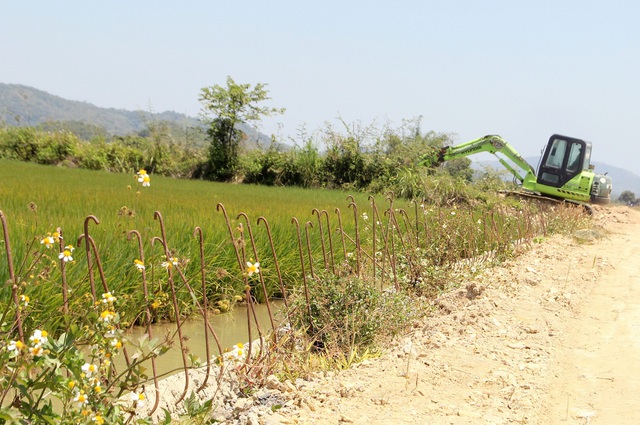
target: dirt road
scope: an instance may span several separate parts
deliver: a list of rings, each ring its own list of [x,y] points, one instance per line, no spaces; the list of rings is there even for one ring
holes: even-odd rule
[[[631,424],[640,424],[640,214],[625,207],[597,209],[594,219],[605,226],[606,236],[592,240],[591,233],[573,237],[553,237],[541,244],[536,244],[523,255],[501,267],[485,270],[480,276],[470,277],[466,288],[443,295],[435,303],[436,313],[417,326],[410,335],[388,350],[382,358],[361,364],[349,370],[308,381],[299,380],[291,385],[290,400],[282,410],[266,419],[265,423],[336,424],[346,423],[361,424]]]
[[[628,223],[612,226],[613,236],[589,248],[589,253],[602,259],[600,277],[591,285],[584,288],[586,297],[565,324],[564,337],[555,345],[557,350],[551,365],[552,377],[549,390],[550,423],[557,423],[575,416],[589,419],[592,424],[640,424],[640,228],[637,215],[629,217]]]

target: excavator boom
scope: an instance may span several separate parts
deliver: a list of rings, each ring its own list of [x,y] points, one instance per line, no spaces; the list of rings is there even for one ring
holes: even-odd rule
[[[454,146],[442,147],[435,157],[431,156],[423,157],[421,163],[429,165],[436,165],[446,161],[464,157],[481,152],[487,152],[495,155],[503,166],[512,173],[515,178],[522,184],[528,179],[535,179],[535,169],[507,142],[501,137],[497,135],[489,135]],[[506,161],[505,158],[510,160],[513,164]],[[517,169],[512,165],[514,164],[520,169]]]

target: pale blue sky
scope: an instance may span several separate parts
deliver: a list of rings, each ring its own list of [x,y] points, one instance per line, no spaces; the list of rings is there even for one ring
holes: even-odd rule
[[[422,116],[422,129],[455,134],[458,143],[488,134],[500,134],[526,156],[538,154],[552,132],[583,138],[594,143],[593,158],[640,174],[638,144],[640,101],[640,1],[543,0],[431,1],[187,1],[0,1],[0,82],[28,85],[68,99],[85,101],[103,107],[160,111],[171,110],[196,116],[200,109],[198,98],[201,87],[223,84],[229,74],[239,83],[267,83],[272,99],[269,106],[286,107],[286,114],[263,122],[262,131],[294,136],[302,124],[312,133],[327,121],[337,124],[339,115],[348,123],[400,125],[402,120]]]

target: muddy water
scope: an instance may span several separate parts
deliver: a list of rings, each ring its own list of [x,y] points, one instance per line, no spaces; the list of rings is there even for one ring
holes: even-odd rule
[[[218,337],[223,350],[230,349],[235,344],[248,342],[247,309],[243,306],[237,306],[229,313],[208,316],[209,320]],[[183,362],[177,334],[177,328],[175,323],[166,323],[152,325],[152,336],[162,342],[168,335],[174,342],[172,348],[167,352],[156,358],[156,366],[158,374],[166,376],[183,370]],[[204,320],[201,318],[186,320],[182,325],[182,335],[187,340],[185,344],[188,348],[188,355],[192,354],[198,357],[202,365],[206,365],[206,356],[205,329]],[[265,334],[271,332],[271,325],[266,304],[254,306],[261,331]],[[146,333],[145,327],[138,327],[127,331],[126,336],[130,340],[135,341]],[[209,348],[211,356],[215,357],[219,354],[217,344],[209,331]],[[271,309],[275,316],[275,323],[278,327],[280,318],[277,313],[280,309],[281,304],[271,302]],[[258,336],[256,324],[252,321],[251,336],[255,340]],[[152,378],[151,361],[147,361],[145,365],[148,375]],[[129,356],[135,351],[128,347]],[[187,357],[188,365],[192,364]]]

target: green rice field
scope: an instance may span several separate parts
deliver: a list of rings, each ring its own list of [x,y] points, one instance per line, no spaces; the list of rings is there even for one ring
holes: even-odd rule
[[[88,231],[95,241],[110,290],[131,295],[136,303],[141,302],[138,287],[140,278],[133,261],[140,258],[136,239],[128,240],[129,231],[136,229],[142,236],[146,268],[152,281],[157,284],[154,290],[161,293],[165,271],[159,267],[166,259],[160,243],[151,244],[152,238],[161,236],[160,222],[154,218],[155,212],[160,212],[166,227],[167,244],[173,256],[179,259],[189,280],[199,281],[199,246],[193,230],[198,226],[202,229],[206,267],[211,284],[208,290],[214,298],[228,298],[243,292],[242,274],[231,243],[230,229],[236,239],[242,223],[244,239],[249,239],[248,225],[251,229],[262,269],[272,293],[278,293],[273,260],[264,222],[257,224],[258,217],[264,217],[269,225],[284,281],[299,280],[300,261],[297,229],[291,218],[296,217],[300,225],[301,243],[305,246],[305,222],[315,223],[311,231],[318,231],[317,214],[312,214],[313,209],[326,210],[335,222],[335,209],[340,208],[345,228],[353,227],[353,210],[345,192],[218,183],[205,181],[181,180],[151,175],[151,186],[143,187],[132,174],[119,174],[0,160],[0,209],[6,217],[11,249],[17,273],[26,283],[25,291],[32,299],[59,304],[59,296],[46,289],[51,283],[60,281],[56,270],[42,270],[51,265],[56,268],[58,251],[48,250],[39,242],[47,235],[61,228],[64,243],[76,246],[78,237],[83,234],[86,216],[94,216],[100,222],[89,221]],[[73,253],[74,261],[65,268],[70,287],[82,287],[74,293],[77,300],[87,291],[86,255],[83,241]],[[371,208],[366,195],[353,193],[359,212]],[[8,281],[7,257],[4,252],[0,256],[0,280]],[[253,248],[246,243],[246,259],[253,259]],[[228,224],[218,204],[223,205],[230,220]],[[39,266],[32,266],[36,255],[41,255]],[[248,221],[243,217],[237,218],[240,213],[246,214]],[[316,251],[320,248],[315,242],[312,250]],[[220,279],[219,270],[226,271]]]
[[[157,319],[171,319],[194,308],[193,297],[200,299],[205,292],[212,304],[223,311],[247,294],[247,284],[258,301],[281,296],[283,292],[298,289],[303,278],[322,268],[335,272],[334,262],[344,268],[344,273],[360,275],[360,266],[369,264],[372,284],[386,279],[381,273],[391,273],[396,286],[399,276],[410,285],[438,287],[439,279],[430,282],[446,264],[499,249],[507,250],[510,243],[549,230],[553,222],[539,214],[513,210],[509,207],[437,207],[395,200],[392,207],[385,197],[376,198],[377,215],[367,194],[325,190],[258,186],[175,179],[151,175],[150,187],[143,187],[134,174],[119,174],[0,160],[0,209],[6,218],[9,239],[0,255],[0,282],[10,281],[8,255],[12,254],[19,294],[28,296],[33,301],[29,307],[31,317],[47,320],[60,320],[59,312],[65,304],[80,316],[99,294],[108,290],[120,295],[124,324],[138,323],[144,306],[152,305]],[[81,242],[85,224],[98,254],[90,274],[85,237]],[[172,291],[166,268],[170,262],[178,266],[179,288]],[[49,249],[41,241],[60,227],[64,241]],[[74,245],[73,261],[63,262],[57,257],[66,245]],[[250,274],[247,262],[260,262],[260,274]],[[11,288],[6,285],[0,289],[3,299],[10,300]],[[169,294],[180,292],[180,305],[170,302]],[[145,297],[141,281],[149,281],[149,294]],[[69,301],[63,301],[62,286],[68,286]],[[202,245],[195,231],[196,227],[202,231]],[[144,264],[145,273],[136,267],[136,261]],[[133,229],[141,236],[139,245]]]

